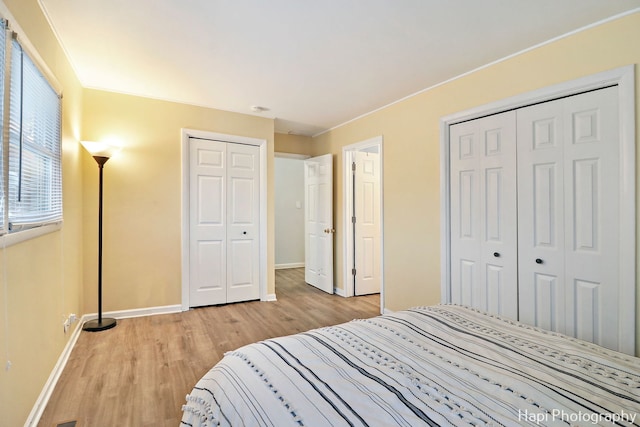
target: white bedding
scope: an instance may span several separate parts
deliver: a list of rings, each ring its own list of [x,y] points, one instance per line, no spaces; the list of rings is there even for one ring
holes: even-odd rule
[[[182,426],[382,426],[563,425],[640,425],[640,360],[586,342],[505,320],[463,307],[443,305],[418,308],[255,343],[230,352],[197,383],[183,407]]]

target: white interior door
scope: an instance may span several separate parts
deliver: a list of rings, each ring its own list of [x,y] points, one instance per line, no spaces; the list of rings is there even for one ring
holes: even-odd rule
[[[333,158],[331,154],[329,154],[304,160],[305,194],[305,281],[310,284],[328,293],[333,293],[333,237],[334,233],[333,222]]]
[[[259,148],[251,145],[237,144],[227,144],[227,260],[227,302],[233,302],[259,299],[259,189],[260,169]]]
[[[619,178],[619,122],[616,86],[521,109],[518,113],[519,162],[518,169],[520,219],[520,298],[522,321],[583,339],[613,349],[620,348],[618,313],[621,288],[618,265],[620,236],[618,222],[620,215]]]
[[[380,203],[380,157],[379,153],[356,151],[353,158],[355,166],[354,171],[354,215],[355,219],[354,230],[355,287],[354,291],[355,295],[366,295],[380,292],[381,276],[380,253],[381,232]]]
[[[565,197],[565,240],[568,246],[565,261],[565,280],[572,284],[566,290],[567,311],[566,334],[619,351],[623,344],[620,340],[620,330],[628,326],[619,323],[618,313],[622,285],[618,268],[620,257],[618,242],[621,237],[618,225],[620,216],[620,200],[618,188],[622,185],[620,178],[620,136],[617,86],[564,99],[565,122],[571,124],[565,127],[565,181],[573,191],[572,197]]]
[[[191,138],[189,142],[190,170],[190,257],[190,306],[200,306],[226,303],[226,174],[225,170],[226,156],[226,143]]]
[[[192,307],[218,304],[259,298],[259,147],[195,138],[189,138],[189,160],[190,164],[189,193],[190,200],[189,237],[190,264],[189,269],[189,302]]]
[[[517,248],[516,185],[516,143],[515,112],[511,111],[450,126],[451,248],[451,301],[514,319],[518,318]]]
[[[518,190],[519,224],[519,249],[520,317],[522,322],[554,331],[565,331],[565,265],[564,208],[565,190],[563,169],[565,165],[563,139],[564,119],[561,102],[547,102],[518,110]],[[567,188],[567,197],[571,190]]]

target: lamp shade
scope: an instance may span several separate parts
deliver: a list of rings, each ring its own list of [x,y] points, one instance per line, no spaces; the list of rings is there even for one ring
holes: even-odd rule
[[[89,141],[81,141],[81,143],[86,150],[94,157],[101,157],[110,158],[114,155],[119,151],[121,147],[117,145],[105,142]]]

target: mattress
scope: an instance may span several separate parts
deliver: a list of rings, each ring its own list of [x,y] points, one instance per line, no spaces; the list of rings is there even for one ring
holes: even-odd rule
[[[421,307],[254,343],[230,352],[200,380],[186,398],[181,426],[473,426],[507,426],[640,425],[640,360],[596,345],[455,305]]]

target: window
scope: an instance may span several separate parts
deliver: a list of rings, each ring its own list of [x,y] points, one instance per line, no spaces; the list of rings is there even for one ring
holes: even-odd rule
[[[7,45],[6,40],[2,43],[4,61],[10,59],[9,75],[1,77],[9,79],[9,95],[8,104],[3,106],[2,111],[3,123],[9,128],[3,131],[3,190],[0,205],[2,212],[2,226],[0,233],[9,233],[62,221],[61,136],[61,99],[15,37]],[[10,54],[6,56],[7,46]]]
[[[7,162],[5,162],[4,125],[5,121],[1,119],[0,124],[0,236],[6,232],[6,222],[5,196],[6,190],[5,181],[6,181],[4,172]],[[6,55],[5,57],[6,48],[7,24],[5,20],[0,19],[0,118],[4,118],[4,90],[5,73]]]

